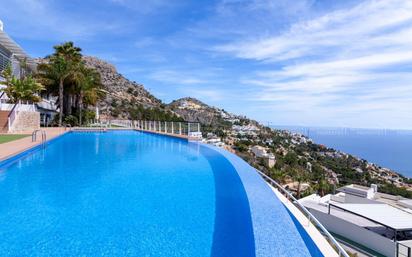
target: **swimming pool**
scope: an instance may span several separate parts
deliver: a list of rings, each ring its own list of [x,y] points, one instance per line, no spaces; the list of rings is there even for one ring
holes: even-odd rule
[[[112,131],[105,133],[70,132],[52,141],[44,148],[38,148],[6,161],[0,162],[0,256],[200,256],[322,256],[310,238],[301,235],[301,229],[270,189],[256,173],[246,171],[247,164],[229,153],[209,146],[176,138],[134,131]]]

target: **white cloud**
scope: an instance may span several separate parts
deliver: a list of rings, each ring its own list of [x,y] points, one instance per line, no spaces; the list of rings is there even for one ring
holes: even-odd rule
[[[275,108],[284,114],[276,115],[275,119],[293,123],[303,122],[315,126],[317,121],[324,125],[367,126],[412,128],[412,75],[409,70],[412,65],[412,1],[396,0],[377,0],[375,1],[365,1],[356,6],[331,12],[321,16],[292,24],[286,31],[279,33],[272,33],[268,36],[242,38],[230,43],[217,46],[214,50],[218,52],[231,55],[236,58],[248,59],[260,63],[259,69],[244,75],[241,79],[242,84],[256,86],[255,94],[250,99],[262,104],[257,108]]]
[[[108,32],[112,33],[117,31],[122,27],[111,20],[97,19],[92,15],[82,15],[73,10],[61,10],[56,2],[51,0],[13,0],[6,3],[1,3],[0,16],[11,24],[5,23],[5,31],[11,29],[15,37],[24,39],[48,41],[54,41],[73,40],[78,41],[83,40],[87,40],[101,33]]]
[[[320,55],[331,54],[323,48],[330,48],[334,49],[344,47],[352,52],[359,50],[365,51],[370,42],[373,46],[386,47],[390,47],[394,43],[405,45],[411,42],[410,28],[407,30],[397,30],[396,27],[412,22],[412,2],[401,0],[382,0],[380,1],[367,1],[351,9],[341,10],[330,13],[318,18],[303,22],[299,22],[293,25],[285,32],[277,36],[251,39],[238,43],[233,43],[217,47],[216,50],[231,53],[239,57],[260,60],[269,60],[276,61],[314,55]],[[405,41],[401,41],[401,36],[405,36]]]

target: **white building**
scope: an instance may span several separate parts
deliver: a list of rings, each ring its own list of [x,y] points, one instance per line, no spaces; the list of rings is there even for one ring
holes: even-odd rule
[[[30,130],[40,128],[40,113],[36,111],[36,107],[34,104],[26,103],[12,103],[8,97],[4,92],[0,92],[0,132],[7,132],[23,130]],[[21,72],[30,73],[35,70],[36,66],[34,62],[17,43],[6,34],[4,30],[3,24],[0,20],[0,80],[4,80],[1,76],[2,71],[10,65],[12,69],[13,75],[19,78],[23,75]],[[22,69],[21,62],[26,62],[27,66],[25,69]]]
[[[376,184],[370,187],[366,187],[357,185],[349,185],[339,189],[337,194],[321,197],[314,194],[299,200],[329,231],[338,235],[347,247],[372,254],[378,253],[387,256],[401,256],[410,257],[412,250],[412,200],[378,192]],[[358,244],[356,247],[354,243]]]
[[[261,158],[265,157],[267,154],[266,148],[262,146],[256,145],[254,146],[252,146],[251,149],[252,152],[256,157]]]
[[[276,164],[276,160],[275,156],[271,153],[267,153],[267,149],[264,147],[258,145],[254,145],[256,146],[251,147],[251,150],[254,155],[258,158],[262,158],[267,166],[270,168],[271,168]]]

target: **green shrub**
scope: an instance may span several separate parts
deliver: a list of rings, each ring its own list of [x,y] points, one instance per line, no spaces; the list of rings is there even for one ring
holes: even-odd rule
[[[64,117],[64,123],[68,125],[74,126],[78,126],[78,118],[76,116],[72,115],[67,115],[69,116]]]

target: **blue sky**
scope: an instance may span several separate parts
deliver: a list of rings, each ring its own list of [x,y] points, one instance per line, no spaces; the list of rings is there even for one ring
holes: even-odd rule
[[[115,64],[119,72],[140,83],[165,102],[185,96],[191,96],[238,114],[243,114],[262,122],[283,125],[333,126],[377,128],[412,128],[412,1],[406,0],[357,1],[313,0],[200,0],[192,1],[174,0],[76,0],[68,1],[46,0],[0,0],[0,19],[4,21],[6,31],[33,57],[48,55],[55,44],[70,40],[82,47],[85,55],[94,55]]]

